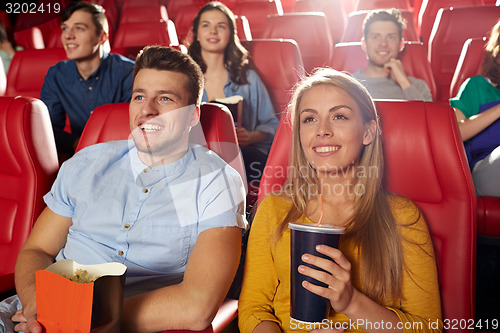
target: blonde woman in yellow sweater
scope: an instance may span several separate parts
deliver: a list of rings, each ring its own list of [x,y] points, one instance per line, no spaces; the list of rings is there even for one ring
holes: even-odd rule
[[[327,329],[331,332],[442,332],[442,324],[437,272],[432,244],[425,220],[416,205],[410,200],[384,191],[382,187],[383,161],[379,121],[373,101],[364,87],[348,75],[329,69],[320,69],[299,83],[292,98],[289,115],[292,127],[291,167],[286,185],[281,191],[269,194],[259,206],[250,231],[242,290],[239,302],[239,328],[242,333],[309,331],[313,329]],[[331,307],[328,319],[319,324],[305,324],[290,319],[290,233],[287,223],[296,221],[316,223],[322,219],[322,223],[346,227],[339,250],[323,245],[316,249],[333,260],[322,259],[311,254],[303,256],[302,260],[327,272],[300,265],[299,272],[326,284],[327,288],[305,282],[303,287],[330,300]]]

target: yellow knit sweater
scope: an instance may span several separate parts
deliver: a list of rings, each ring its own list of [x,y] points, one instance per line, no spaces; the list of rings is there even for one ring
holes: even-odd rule
[[[245,265],[243,285],[239,301],[239,328],[242,333],[249,333],[262,321],[275,321],[284,332],[308,331],[315,328],[327,328],[342,324],[346,332],[365,332],[356,328],[355,322],[350,322],[348,317],[331,309],[328,321],[320,326],[314,326],[290,320],[290,230],[286,231],[278,242],[273,246],[274,230],[290,209],[292,203],[270,194],[260,205],[253,222],[250,233]],[[404,299],[395,301],[385,305],[389,309],[398,315],[405,332],[442,332],[440,300],[434,252],[425,220],[420,214],[420,219],[410,227],[399,227],[398,230],[406,241],[402,242],[404,259],[409,270],[403,270],[402,293]],[[413,223],[419,214],[416,205],[407,199],[391,195],[389,200],[393,214],[397,222],[403,226]],[[360,267],[358,252],[352,241],[343,241],[339,247],[351,264],[352,284],[362,292],[359,273]],[[305,217],[301,222],[312,222]],[[375,327],[382,323],[369,323]],[[419,247],[413,244],[424,244]]]

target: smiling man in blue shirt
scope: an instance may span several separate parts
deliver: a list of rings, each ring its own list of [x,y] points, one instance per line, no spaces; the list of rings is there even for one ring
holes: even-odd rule
[[[68,258],[87,265],[108,262],[121,262],[127,266],[125,293],[121,322],[121,332],[155,332],[171,329],[203,330],[209,326],[228,291],[238,266],[240,255],[242,230],[246,228],[244,186],[240,175],[213,152],[199,145],[189,143],[190,129],[198,123],[203,83],[203,75],[197,64],[187,55],[168,47],[152,46],[146,48],[139,54],[134,71],[133,91],[129,109],[129,116],[132,140],[113,141],[87,147],[63,164],[51,191],[44,197],[47,207],[37,221],[30,236],[19,254],[15,272],[18,295],[0,304],[0,316],[7,328],[9,315],[18,310],[12,318],[18,331],[42,332],[36,314],[35,271],[44,269],[55,261]]]
[[[62,30],[61,39],[69,60],[60,62],[48,70],[41,92],[41,99],[48,107],[54,132],[59,155],[62,160],[72,155],[87,121],[91,113],[97,106],[109,103],[128,102],[131,96],[133,61],[118,54],[109,54],[104,51],[104,47],[108,42],[108,23],[102,7],[93,3],[80,1],[69,4],[62,12]],[[71,126],[71,133],[64,131],[67,116]]]

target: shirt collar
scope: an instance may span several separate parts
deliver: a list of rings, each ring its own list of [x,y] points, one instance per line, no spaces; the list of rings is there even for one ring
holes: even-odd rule
[[[106,64],[109,60],[109,53],[104,52],[99,64],[98,68],[87,78],[87,81],[93,79],[94,77],[98,77],[102,69]],[[79,79],[83,79],[82,78],[80,74],[76,65],[76,61],[72,61],[74,62],[74,67],[75,73]]]
[[[148,186],[158,182],[163,179],[171,180],[176,178],[183,174],[194,160],[193,146],[189,146],[185,155],[176,161],[151,168],[142,162],[138,155],[137,149],[133,140],[129,140],[130,162],[134,178],[139,186]]]

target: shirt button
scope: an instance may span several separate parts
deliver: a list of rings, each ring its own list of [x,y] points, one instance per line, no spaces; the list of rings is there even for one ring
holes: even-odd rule
[[[129,224],[125,224],[124,226],[126,229],[130,228],[130,225]]]
[[[148,193],[148,189],[143,189],[143,193]]]
[[[146,167],[143,171],[144,173],[148,173],[148,169]]]
[[[123,256],[124,252],[120,250],[118,253],[120,256]]]
[[[92,90],[92,87],[90,86],[87,88],[90,90]]]

